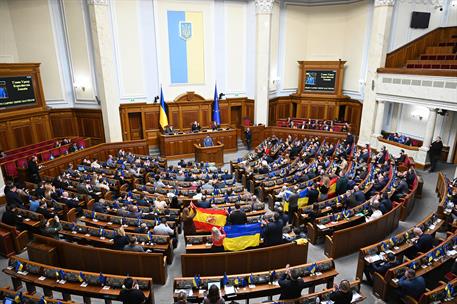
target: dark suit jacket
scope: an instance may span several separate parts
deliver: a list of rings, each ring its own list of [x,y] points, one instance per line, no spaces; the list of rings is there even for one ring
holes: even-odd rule
[[[432,249],[433,247],[434,237],[430,234],[425,233],[420,236],[415,245],[416,248],[418,252],[420,252],[419,251],[424,253]]]
[[[282,238],[282,234],[283,222],[280,220],[273,222],[269,222],[263,229],[263,236],[264,242],[262,243],[266,246],[270,246],[280,244],[283,242]]]
[[[305,282],[301,279],[294,281],[288,278],[286,274],[283,274],[281,278],[280,278],[278,282],[281,288],[281,291],[280,300],[293,299],[297,298],[301,296],[301,292],[306,286]]]
[[[19,208],[23,209],[24,207],[22,201],[17,193],[18,192],[8,191],[5,196],[6,198],[7,204],[12,208]]]
[[[312,190],[309,190],[307,195],[308,199],[308,205],[312,205],[314,203],[318,201],[319,191],[315,189],[310,189]]]
[[[418,299],[420,296],[425,290],[426,286],[425,281],[423,277],[416,277],[413,279],[409,280],[403,277],[402,277],[399,282],[398,284],[400,288],[400,291],[402,295],[408,295]]]
[[[297,209],[298,207],[298,203],[299,195],[295,193],[291,195],[290,196],[288,200],[289,204],[289,210],[293,209]]]
[[[242,225],[247,223],[247,218],[246,213],[240,210],[233,210],[228,217],[228,222],[232,225]]]

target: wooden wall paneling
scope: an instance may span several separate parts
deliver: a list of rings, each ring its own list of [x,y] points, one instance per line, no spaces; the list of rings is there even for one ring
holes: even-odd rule
[[[229,105],[225,103],[221,103],[220,106],[220,107],[221,125],[229,125],[230,123],[230,109]]]
[[[6,123],[0,123],[0,149],[1,151],[5,151],[9,149],[6,147],[9,147],[10,143],[12,143],[10,139],[9,141],[9,135],[8,128]]]

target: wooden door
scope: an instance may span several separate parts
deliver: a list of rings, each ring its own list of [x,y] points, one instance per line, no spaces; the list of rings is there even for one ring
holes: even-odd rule
[[[131,140],[138,140],[143,139],[143,128],[142,124],[141,113],[139,112],[137,113],[130,113],[128,114],[129,122],[129,127],[131,136]]]
[[[242,110],[241,106],[232,106],[231,109],[231,121],[230,123],[231,127],[236,128],[241,128]]]

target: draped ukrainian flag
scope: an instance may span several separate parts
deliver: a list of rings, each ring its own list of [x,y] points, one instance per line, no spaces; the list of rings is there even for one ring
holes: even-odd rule
[[[218,125],[222,124],[221,123],[219,107],[219,101],[217,89],[217,85],[215,85],[214,98],[213,102],[212,117],[213,121]]]
[[[160,99],[159,118],[159,122],[162,129],[166,129],[165,128],[168,124],[167,111],[167,107],[164,100],[162,88],[161,89],[160,95]]]
[[[308,188],[305,188],[305,189],[299,192],[298,207],[299,208],[300,208],[307,205],[308,204],[308,200],[309,198],[307,196],[308,192]]]
[[[196,208],[197,212],[193,220],[196,229],[210,232],[213,227],[221,227],[225,226],[226,222],[227,212],[223,209],[214,209]]]
[[[260,242],[261,224],[259,223],[252,223],[254,224],[234,225],[224,227],[224,229],[226,236],[223,241],[224,249],[230,251],[237,251],[245,249],[245,248],[259,246]]]

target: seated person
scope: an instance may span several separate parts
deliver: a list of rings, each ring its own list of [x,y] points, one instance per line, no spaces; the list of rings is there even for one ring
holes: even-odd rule
[[[307,286],[303,279],[299,278],[298,272],[295,269],[291,270],[289,264],[287,264],[285,272],[278,281],[278,283],[281,288],[281,292],[279,300],[283,300],[299,298],[301,295],[302,290]]]
[[[336,284],[334,285],[335,291],[332,292],[329,297],[331,301],[335,304],[350,304],[352,301],[353,294],[350,285],[349,281],[345,280],[342,280],[339,285],[339,286]]]
[[[58,232],[62,230],[62,226],[58,217],[59,216],[55,216],[55,217],[48,220],[45,225],[42,229],[42,233],[47,236],[53,237],[53,238],[57,239],[60,237],[59,236]]]
[[[407,183],[405,178],[401,178],[400,182],[395,186],[395,190],[392,196],[392,200],[395,201],[397,201],[408,193],[409,189],[408,183]]]
[[[160,220],[160,224],[156,226],[153,228],[153,232],[154,234],[163,235],[167,235],[171,236],[174,235],[174,230],[169,227],[166,221],[166,218],[164,217],[163,216]]]
[[[386,272],[390,269],[395,267],[399,265],[401,262],[396,260],[396,256],[393,253],[389,252],[386,257],[386,260],[378,261],[371,264],[369,264],[365,267],[364,272],[365,275],[369,284],[373,284],[372,275],[375,271],[376,272],[383,276],[384,276]]]
[[[201,199],[201,200],[196,203],[196,206],[200,208],[211,208],[211,205],[210,201],[207,200],[206,196],[203,195]]]
[[[205,147],[209,147],[213,146],[213,142],[212,138],[208,135],[204,138],[203,142],[203,146]]]
[[[196,121],[195,120],[192,124],[191,129],[192,132],[198,132],[202,129],[201,128],[198,122]]]
[[[387,192],[384,192],[381,196],[380,205],[379,210],[384,214],[392,210],[392,203],[389,197]]]
[[[118,250],[122,250],[125,246],[129,244],[130,240],[128,236],[127,237],[123,227],[121,227],[117,230],[117,234],[114,236],[113,241],[113,249]]]
[[[125,304],[141,304],[145,303],[146,299],[145,295],[144,294],[139,288],[138,284],[134,283],[133,279],[129,277],[127,277],[124,281],[123,286],[125,287],[120,291],[119,296],[119,300],[120,300]]]
[[[398,288],[394,290],[394,296],[399,298],[403,298],[406,296],[410,296],[416,299],[418,299],[426,289],[425,279],[421,276],[417,277],[414,269],[406,269],[404,276],[401,277],[398,283]]]
[[[164,130],[164,133],[167,135],[172,135],[176,132],[175,131],[172,125],[167,125]]]
[[[218,287],[214,284],[209,288],[208,293],[205,297],[203,301],[203,304],[224,304],[225,302],[223,298],[223,297],[220,296],[220,292]]]
[[[381,217],[382,217],[383,214],[379,209],[380,204],[379,201],[375,201],[371,203],[372,213],[370,216],[366,217],[366,222],[369,222],[377,219]]]
[[[415,236],[419,238],[414,242],[414,246],[409,249],[407,253],[407,256],[411,259],[415,257],[419,252],[425,253],[433,248],[434,238],[431,234],[426,233],[422,233],[424,232],[419,228],[417,227],[413,229]]]
[[[125,245],[123,249],[125,251],[140,252],[144,252],[144,248],[138,245],[137,244],[137,238],[135,237],[131,237],[129,243],[130,244]]]

